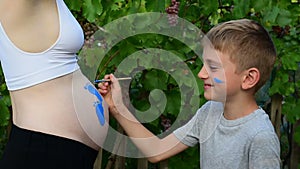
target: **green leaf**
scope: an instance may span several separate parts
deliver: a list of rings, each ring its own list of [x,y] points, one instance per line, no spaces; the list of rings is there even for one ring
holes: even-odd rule
[[[283,105],[282,111],[284,115],[286,115],[287,120],[291,123],[293,124],[297,121],[300,120],[300,115],[299,111],[300,107],[300,102],[295,100],[292,96],[289,96],[285,98],[285,102],[286,101]]]
[[[130,75],[134,70],[134,69],[138,67],[138,61],[135,59],[130,58],[126,58],[126,62],[122,62],[122,64],[117,66],[119,67],[118,68],[116,74],[119,73],[125,75],[130,76]]]
[[[234,0],[234,6],[233,13],[236,18],[243,18],[250,10],[250,0]]]
[[[154,69],[153,69],[149,71],[145,74],[144,81],[144,87],[149,90],[156,89],[166,90],[167,88],[167,82],[169,75],[158,70]]]
[[[198,6],[203,7],[202,11],[200,11],[207,15],[211,13],[213,13],[217,11],[219,6],[217,5],[219,4],[218,0],[209,0],[211,1],[204,0],[200,0],[199,3],[200,4],[202,4]]]
[[[300,128],[299,125],[296,129],[295,133],[294,134],[294,140],[300,147]]]
[[[10,117],[9,109],[8,109],[7,105],[4,100],[0,98],[0,111],[1,109],[0,114],[0,126],[7,126],[9,121]]]
[[[298,63],[300,62],[300,57],[299,53],[295,52],[289,52],[288,54],[288,52],[280,59],[282,59],[283,67],[284,69],[289,70],[297,70],[299,66],[298,67]]]
[[[280,9],[276,6],[274,7],[272,7],[271,10],[269,10],[265,11],[265,14],[263,18],[264,22],[268,22],[275,23],[280,11]]]
[[[83,0],[64,0],[64,1],[70,10],[79,11],[80,11],[83,3]]]
[[[83,14],[89,22],[95,22],[95,21],[97,17],[97,16],[101,15],[103,11],[103,7],[101,3],[101,0],[84,0],[83,7]]]
[[[270,0],[252,0],[251,4],[253,4],[253,9],[254,7],[255,11],[262,11],[269,8],[270,4]]]
[[[82,60],[85,60],[81,62],[84,63],[88,66],[90,67],[99,66],[97,65],[101,62],[99,61],[102,60],[104,55],[104,51],[98,48],[86,48],[86,49],[81,51],[80,56]]]
[[[175,89],[176,90],[172,90],[168,92],[167,93],[167,99],[168,103],[167,104],[166,111],[170,114],[177,116],[177,114],[178,114],[181,107],[180,99],[181,101],[180,93],[179,91]]]
[[[280,27],[281,25],[282,27],[290,24],[292,20],[291,18],[291,14],[290,11],[284,9],[280,9],[279,14],[276,21]]]
[[[165,12],[166,5],[165,2],[166,4],[165,0],[146,0],[146,3],[145,3],[147,11],[150,12]]]

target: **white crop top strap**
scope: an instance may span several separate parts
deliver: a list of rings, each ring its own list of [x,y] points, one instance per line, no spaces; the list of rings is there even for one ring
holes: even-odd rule
[[[0,59],[5,78],[6,84],[9,90],[17,90],[32,86],[73,72],[79,69],[76,53],[80,50],[84,42],[84,35],[81,27],[67,7],[63,0],[56,0],[58,10],[60,29],[59,36],[56,42],[48,49],[39,53],[30,53],[23,51],[14,45],[7,35],[0,22]]]

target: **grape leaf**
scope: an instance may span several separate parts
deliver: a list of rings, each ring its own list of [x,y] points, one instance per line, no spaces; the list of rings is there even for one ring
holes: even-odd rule
[[[98,15],[101,15],[103,11],[103,7],[101,3],[101,0],[85,0],[83,4],[83,14],[89,22],[95,22],[96,19]]]

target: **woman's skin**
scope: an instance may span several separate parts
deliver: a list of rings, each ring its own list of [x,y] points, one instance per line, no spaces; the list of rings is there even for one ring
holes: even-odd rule
[[[30,87],[10,92],[13,110],[13,123],[18,126],[23,128],[73,139],[83,143],[97,150],[98,146],[92,141],[91,141],[82,128],[77,118],[73,102],[72,89],[72,81],[73,73],[72,73]],[[11,42],[19,49],[24,52],[33,53],[40,53],[50,48],[57,40],[59,36],[59,32],[60,28],[58,11],[57,9],[56,0],[0,0],[0,22]],[[74,73],[75,73],[83,78],[78,80],[86,80],[79,70]]]

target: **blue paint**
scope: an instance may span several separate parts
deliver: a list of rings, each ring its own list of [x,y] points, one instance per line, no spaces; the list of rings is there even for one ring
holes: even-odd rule
[[[223,81],[217,78],[214,78],[214,81],[217,83],[225,83]]]
[[[102,104],[103,100],[101,96],[97,90],[94,86],[90,84],[87,84],[83,87],[87,90],[92,94],[97,97],[98,101],[94,102],[94,107],[96,108],[96,112],[98,119],[98,120],[100,123],[102,127],[105,123],[104,110],[104,109]]]
[[[110,80],[106,79],[103,79],[99,80],[95,80],[94,82],[95,84],[105,82],[110,82]]]

